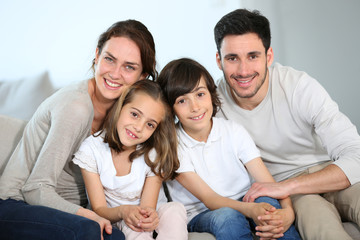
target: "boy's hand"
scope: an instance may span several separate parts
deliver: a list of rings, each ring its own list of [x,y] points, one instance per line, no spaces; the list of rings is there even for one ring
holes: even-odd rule
[[[282,215],[277,214],[278,209],[267,203],[253,203],[251,210],[250,216],[254,221],[257,226],[256,229],[256,235],[260,237],[260,239],[274,239],[282,237],[284,231]]]
[[[258,217],[260,221],[264,221],[269,225],[273,226],[277,226],[278,229],[273,231],[273,233],[275,233],[280,234],[285,232],[289,229],[293,222],[295,218],[295,215],[292,209],[277,209],[276,211],[270,214],[263,215]],[[255,229],[258,231],[269,231],[266,227],[260,226],[259,226]]]

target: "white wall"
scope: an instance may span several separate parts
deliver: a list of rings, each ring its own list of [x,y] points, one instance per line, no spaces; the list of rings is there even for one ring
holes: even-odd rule
[[[191,57],[196,59],[207,67],[212,74],[221,76],[220,71],[216,68],[215,55],[215,44],[213,38],[213,29],[217,21],[225,14],[239,7],[240,2],[232,0],[179,0],[175,1],[163,0],[106,0],[102,1],[92,0],[65,0],[57,1],[35,0],[0,0],[0,30],[1,34],[0,43],[1,48],[0,69],[0,79],[12,79],[48,70],[56,86],[63,86],[73,81],[84,79],[90,74],[89,70],[95,51],[98,36],[116,21],[130,19],[139,20],[145,24],[154,36],[156,46],[159,71],[168,61],[181,57]]]
[[[216,48],[213,38],[213,28],[218,20],[225,14],[239,7],[258,9],[270,19],[272,31],[272,45],[274,49],[276,61],[307,72],[318,80],[338,103],[342,111],[360,128],[360,112],[357,106],[360,102],[358,91],[360,87],[360,29],[360,1],[356,0],[190,0],[106,0],[102,1],[92,0],[67,0],[57,1],[35,0],[0,0],[0,44],[1,48],[0,59],[0,80],[9,80],[36,74],[47,69],[56,86],[63,86],[71,82],[87,78],[95,50],[97,37],[114,22],[131,18],[142,21],[152,33],[155,38],[159,71],[170,60],[180,57],[192,57],[204,65],[216,79],[222,75],[215,63]]]
[[[272,46],[274,50],[275,60],[285,65],[289,65],[299,70],[305,71],[320,82],[338,104],[341,111],[346,114],[357,127],[359,133],[360,125],[360,96],[359,96],[360,84],[360,0],[354,0],[276,0],[241,0],[241,5],[250,9],[258,9],[270,20],[272,32]]]

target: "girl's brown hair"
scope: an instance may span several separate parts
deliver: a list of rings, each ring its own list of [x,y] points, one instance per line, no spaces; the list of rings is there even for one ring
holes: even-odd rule
[[[134,20],[128,20],[124,21],[120,21],[115,23],[111,26],[105,32],[101,34],[98,40],[97,47],[100,56],[102,51],[103,47],[108,40],[113,37],[126,37],[130,39],[136,43],[140,50],[141,57],[141,61],[143,66],[143,73],[147,73],[147,78],[150,79],[155,80],[158,74],[156,70],[155,47],[154,40],[152,34],[148,30],[145,25],[138,21]],[[95,59],[93,59],[92,66],[94,72]]]
[[[145,93],[153,99],[162,103],[165,109],[165,116],[159,124],[150,138],[146,141],[138,146],[135,151],[131,153],[129,157],[130,161],[143,155],[146,163],[156,175],[162,177],[164,180],[173,179],[177,176],[175,172],[179,167],[179,162],[177,154],[177,140],[174,121],[171,113],[171,109],[166,100],[159,85],[155,82],[147,80],[143,80],[135,83],[127,89],[124,92],[112,108],[105,120],[103,132],[104,130],[105,132],[104,142],[109,144],[110,147],[117,152],[123,151],[123,145],[119,138],[117,128],[117,122],[121,113],[122,107],[131,102],[136,94],[140,93]],[[156,157],[154,161],[151,161],[149,157],[149,152],[154,148],[156,152]]]

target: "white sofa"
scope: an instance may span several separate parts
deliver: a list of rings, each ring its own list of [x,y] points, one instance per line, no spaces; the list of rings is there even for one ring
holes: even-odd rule
[[[46,98],[52,94],[55,90],[52,85],[47,72],[36,76],[11,82],[0,82],[0,176],[8,160],[21,137],[24,128],[27,122],[35,111],[39,104]],[[344,227],[355,240],[360,240],[360,229],[356,224],[349,222],[344,223]],[[189,240],[216,240],[213,235],[206,233],[189,233]]]
[[[53,86],[49,78],[49,76],[46,72],[38,75],[9,82],[10,81],[0,81],[0,177],[6,164],[22,135],[23,130],[27,122],[36,110],[39,104],[56,90]],[[189,233],[189,240],[216,240],[213,235],[206,233]]]

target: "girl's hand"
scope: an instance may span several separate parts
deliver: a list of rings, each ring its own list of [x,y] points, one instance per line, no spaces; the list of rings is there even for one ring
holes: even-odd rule
[[[152,231],[156,229],[158,227],[159,223],[159,218],[157,213],[155,209],[148,207],[146,207],[141,209],[141,212],[144,218],[140,223],[140,227],[145,231]]]
[[[120,209],[119,214],[120,218],[123,219],[127,226],[131,228],[134,231],[138,232],[142,232],[144,230],[140,227],[141,222],[145,219],[141,212],[141,208],[139,206],[133,205],[124,205],[119,208]]]

